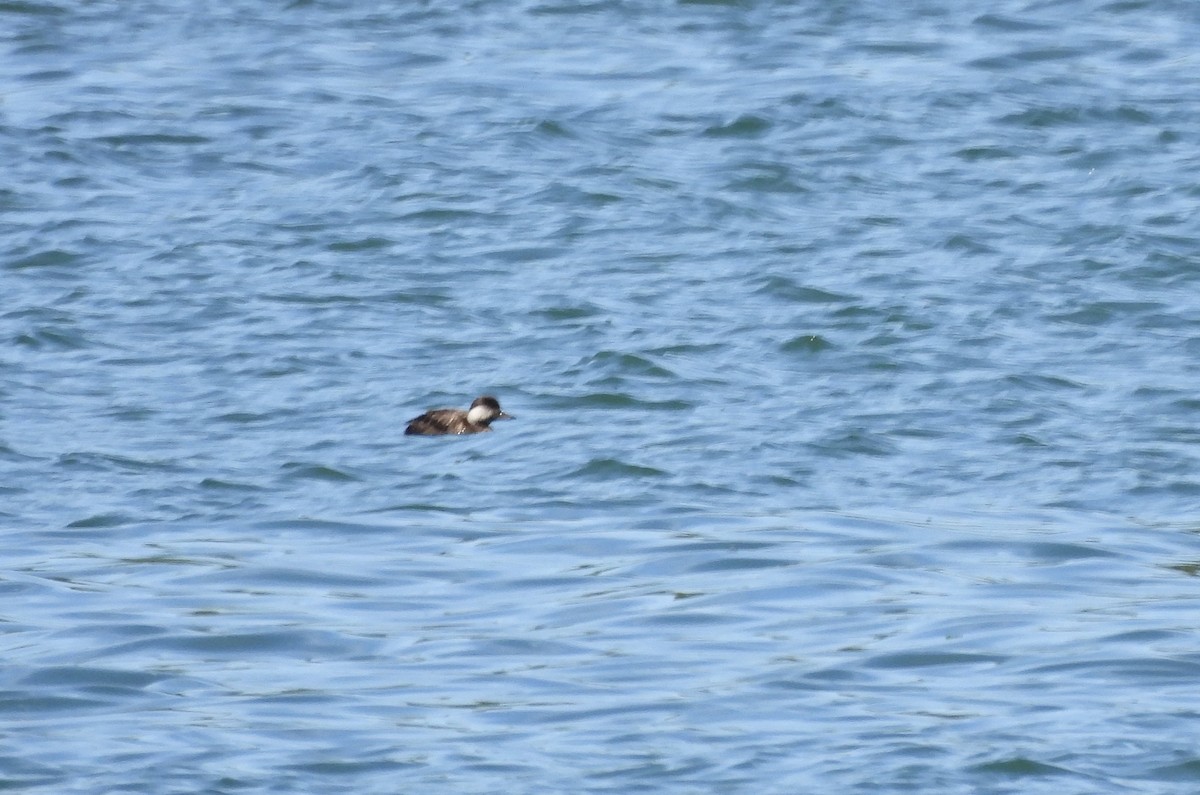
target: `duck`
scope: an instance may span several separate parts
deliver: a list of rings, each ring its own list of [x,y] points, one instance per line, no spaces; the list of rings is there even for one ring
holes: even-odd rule
[[[514,417],[502,410],[497,399],[493,396],[485,395],[475,399],[467,411],[448,408],[432,409],[408,421],[405,435],[457,435],[490,432],[492,422],[499,419],[513,419]]]

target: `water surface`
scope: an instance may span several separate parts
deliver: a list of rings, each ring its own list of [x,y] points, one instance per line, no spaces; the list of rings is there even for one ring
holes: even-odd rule
[[[29,793],[506,792],[1174,793],[1196,783],[1196,573],[1200,570],[1197,354],[1200,350],[1197,14],[1189,2],[677,2],[363,4],[322,2],[189,8],[146,0],[125,4],[0,4],[0,150],[8,167],[0,183],[0,588],[4,593],[0,784]],[[463,405],[487,392],[520,418],[485,436],[405,439],[404,421],[435,405]]]

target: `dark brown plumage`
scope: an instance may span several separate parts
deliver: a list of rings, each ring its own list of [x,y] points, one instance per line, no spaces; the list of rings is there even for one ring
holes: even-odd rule
[[[467,411],[455,409],[437,409],[431,410],[409,421],[405,435],[426,435],[471,434],[491,431],[490,424],[496,419],[509,419],[514,418],[502,410],[496,398],[489,396],[482,396],[474,400]]]

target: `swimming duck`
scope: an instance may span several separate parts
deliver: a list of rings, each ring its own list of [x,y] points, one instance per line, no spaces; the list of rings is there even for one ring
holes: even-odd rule
[[[491,396],[482,396],[475,399],[467,411],[455,409],[433,409],[409,421],[405,433],[407,435],[430,435],[471,434],[491,431],[490,424],[496,419],[512,419],[513,416],[504,412],[496,398]]]

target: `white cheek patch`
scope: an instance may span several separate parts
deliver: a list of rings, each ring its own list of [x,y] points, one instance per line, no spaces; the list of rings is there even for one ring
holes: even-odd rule
[[[467,421],[472,424],[479,424],[487,420],[490,415],[490,411],[485,407],[481,406],[477,406],[470,409],[467,415]]]

